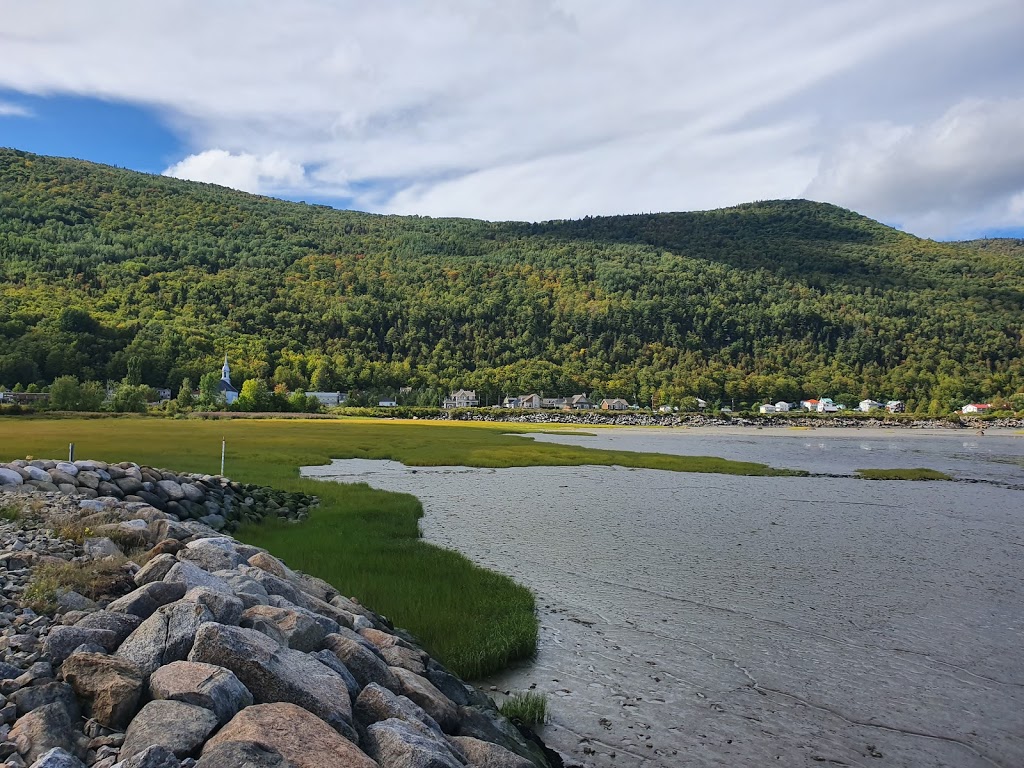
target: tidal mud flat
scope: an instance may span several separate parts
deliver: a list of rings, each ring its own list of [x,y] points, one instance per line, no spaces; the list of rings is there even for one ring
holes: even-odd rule
[[[306,470],[307,474],[413,493],[425,502],[424,537],[459,550],[480,564],[508,574],[535,590],[540,608],[541,638],[537,659],[486,682],[506,691],[534,688],[549,694],[553,720],[541,733],[546,741],[580,765],[863,765],[1010,766],[1024,764],[1024,663],[1019,652],[1024,623],[1024,525],[1021,492],[990,484],[879,482],[840,478],[755,478],[599,467],[556,467],[523,469],[407,468],[393,462],[346,461]],[[773,465],[818,470],[823,462],[841,474],[860,467],[932,466],[955,475],[1019,484],[1024,476],[1024,442],[1018,436],[888,436],[795,434],[791,437],[714,435],[693,445],[691,431],[660,439],[646,430],[622,430],[589,436],[541,436],[545,439],[621,449],[690,452],[756,460],[769,452]]]

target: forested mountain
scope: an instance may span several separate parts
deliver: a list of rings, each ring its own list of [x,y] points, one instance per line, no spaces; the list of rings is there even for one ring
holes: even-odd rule
[[[374,215],[288,202],[77,161],[0,149],[0,385],[45,383],[68,373],[84,379],[121,379],[133,358],[146,384],[176,388],[186,376],[194,383],[230,354],[236,381],[255,376],[297,387],[381,390],[475,388],[492,402],[503,393],[584,391],[646,402],[673,402],[690,395],[724,401],[793,400],[806,396],[900,398],[923,410],[945,410],[971,400],[1013,395],[1024,387],[1021,340],[1024,323],[1024,254],[1019,241],[932,242],[907,235],[835,206],[797,200],[760,202],[711,212],[618,216],[532,224]]]

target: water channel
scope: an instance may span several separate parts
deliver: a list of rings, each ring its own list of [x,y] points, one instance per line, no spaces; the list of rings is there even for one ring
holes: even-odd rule
[[[548,694],[552,716],[542,735],[573,764],[588,766],[1024,766],[1024,490],[1024,439],[1024,435],[853,430],[755,431],[633,429],[600,431],[596,434],[537,435],[534,439],[627,450],[716,456],[849,476],[858,468],[930,467],[971,482],[879,482],[846,477],[758,478],[593,466],[485,469],[459,467],[409,468],[395,462],[350,460],[304,469],[305,475],[415,494],[424,502],[423,537],[530,586],[537,596],[541,633],[537,658],[484,683],[502,690],[539,690]]]

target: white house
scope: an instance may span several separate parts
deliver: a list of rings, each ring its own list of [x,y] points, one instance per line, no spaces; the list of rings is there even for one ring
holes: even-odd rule
[[[776,412],[788,412],[791,406],[788,402],[780,401],[775,404],[775,408]]]
[[[703,410],[707,408],[709,404],[708,401],[702,399],[698,397],[696,398],[697,406],[699,410]]]
[[[665,404],[667,405],[662,405],[658,407],[658,412],[664,414],[669,414],[673,412],[673,406]]]
[[[540,409],[541,407],[541,398],[536,394],[519,395],[519,408]]]
[[[542,398],[541,407],[547,409],[563,409],[567,404],[567,400],[564,398]]]
[[[395,400],[391,399],[382,399],[378,402],[379,407],[395,407],[399,404]]]
[[[777,410],[776,406],[771,404],[763,404],[759,406],[759,413],[764,414],[771,413],[775,413]]]
[[[619,398],[607,399],[608,398],[601,400],[600,409],[605,410],[610,410],[621,411],[628,410],[630,406],[627,401]]]
[[[227,404],[230,405],[236,402],[240,391],[232,385],[230,378],[230,371],[227,354],[225,356],[224,363],[222,367],[222,377],[218,384],[218,389],[224,397]]]
[[[520,407],[520,401],[518,397],[510,396],[506,396],[501,403],[504,408],[516,408]]]
[[[869,399],[865,399],[860,402],[858,406],[858,410],[864,412],[868,412],[886,407],[883,403]]]
[[[979,404],[970,404],[966,405],[961,408],[961,413],[982,413],[992,408],[992,404]]]
[[[837,412],[843,408],[843,406],[834,403],[833,399],[827,398],[821,398],[817,404],[817,412],[822,413],[832,413]]]
[[[817,411],[818,409],[819,401],[816,399],[808,399],[800,402],[801,407],[808,411]]]
[[[312,391],[308,391],[304,393],[308,397],[315,397],[322,406],[330,407],[340,406],[346,402],[348,396],[347,392],[334,392]]]
[[[443,402],[444,409],[478,407],[479,401],[475,391],[461,389],[451,393]]]

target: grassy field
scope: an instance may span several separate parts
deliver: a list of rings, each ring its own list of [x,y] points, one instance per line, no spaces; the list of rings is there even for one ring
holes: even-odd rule
[[[857,474],[864,479],[871,480],[898,480],[921,481],[948,481],[954,479],[949,475],[939,471],[926,468],[915,468],[911,469],[858,469]]]
[[[418,537],[419,501],[412,496],[375,490],[364,484],[347,485],[299,479],[298,467],[328,463],[331,458],[385,458],[422,466],[453,465],[492,467],[595,464],[751,475],[799,474],[755,464],[705,457],[688,457],[598,450],[536,442],[505,433],[544,430],[504,424],[458,424],[360,420],[326,421],[0,418],[0,459],[67,457],[68,442],[75,442],[77,457],[117,461],[128,460],[181,471],[218,473],[222,436],[228,441],[226,473],[234,479],[320,495],[323,505],[302,525],[275,522],[242,531],[239,536],[284,558],[290,565],[324,578],[414,633],[432,653],[464,677],[480,677],[534,652],[537,629],[532,593],[505,577],[475,566],[463,556],[422,542]]]

